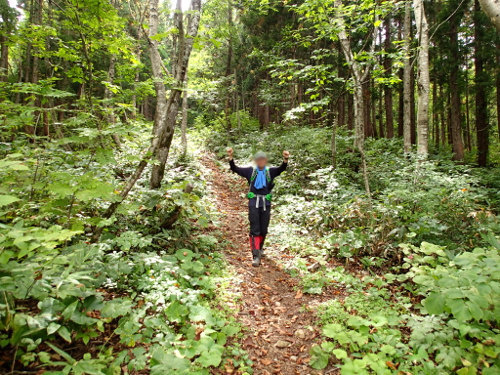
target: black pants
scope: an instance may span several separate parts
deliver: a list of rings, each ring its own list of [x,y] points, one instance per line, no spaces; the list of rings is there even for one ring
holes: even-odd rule
[[[255,208],[255,204],[251,204],[249,207],[250,234],[252,236],[266,236],[270,220],[270,211],[271,207],[267,206],[264,212],[264,207],[260,206],[259,208]]]

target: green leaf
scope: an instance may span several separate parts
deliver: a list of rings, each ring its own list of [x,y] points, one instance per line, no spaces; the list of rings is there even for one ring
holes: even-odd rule
[[[71,343],[71,336],[70,332],[66,327],[62,326],[57,330],[57,333],[66,341],[70,343]]]
[[[322,350],[320,346],[316,345],[315,345],[313,346],[312,346],[310,351],[311,357],[311,359],[309,363],[312,368],[320,370],[325,368],[328,364],[329,354]]]
[[[215,344],[207,351],[203,352],[199,358],[197,360],[202,366],[207,367],[218,367],[220,364],[222,359],[222,355],[224,351],[224,347],[221,345]]]
[[[323,335],[329,338],[334,338],[336,337],[338,333],[342,332],[343,329],[341,325],[339,324],[328,324],[323,327]]]
[[[431,293],[423,302],[423,304],[429,314],[433,314],[435,315],[440,314],[444,312],[444,299],[440,294],[436,293]]]
[[[0,207],[8,205],[15,202],[19,201],[20,199],[14,196],[10,195],[0,195]]]
[[[47,330],[47,334],[50,335],[56,332],[61,326],[61,325],[54,322],[52,322],[48,325]]]
[[[336,349],[332,351],[332,353],[336,358],[340,360],[343,359],[347,358],[347,352],[345,350],[341,349]]]

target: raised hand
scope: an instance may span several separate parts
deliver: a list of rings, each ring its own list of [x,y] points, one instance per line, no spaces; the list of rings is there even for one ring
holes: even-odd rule
[[[290,156],[290,155],[289,151],[284,150],[283,153],[283,157],[284,161],[288,161],[288,160]]]
[[[226,150],[227,154],[230,160],[231,159],[233,158],[233,152],[234,152],[232,148],[230,147],[229,146]]]

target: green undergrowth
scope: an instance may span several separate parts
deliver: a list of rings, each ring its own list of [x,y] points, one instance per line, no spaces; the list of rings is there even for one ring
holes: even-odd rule
[[[0,197],[0,322],[1,372],[18,371],[41,371],[47,374],[84,374],[103,375],[144,372],[155,374],[209,374],[211,369],[222,366],[239,369],[242,374],[248,371],[249,361],[234,339],[241,330],[224,301],[230,299],[226,286],[231,276],[219,252],[220,234],[212,230],[216,217],[212,196],[203,174],[199,170],[199,155],[193,153],[183,156],[175,149],[170,157],[163,187],[159,190],[148,190],[147,172],[111,219],[103,220],[99,215],[108,204],[117,199],[117,189],[133,171],[149,132],[148,125],[137,123],[138,132],[123,141],[122,150],[114,152],[100,148],[97,136],[85,134],[66,140],[74,149],[68,153],[57,140],[34,145],[23,142],[1,147],[0,176],[2,189]],[[164,223],[178,207],[182,207],[175,223],[165,228]],[[103,234],[98,242],[91,241],[94,226],[103,227]],[[187,182],[193,185],[192,193],[183,192]],[[77,146],[83,143],[95,145],[89,149]]]
[[[249,124],[242,135],[211,134],[207,143],[222,157],[226,146],[234,147],[236,160],[242,164],[251,162],[251,154],[260,149],[267,151],[274,165],[280,162],[281,150],[286,149],[292,153],[290,169],[277,180],[268,253],[299,279],[304,293],[332,295],[330,300],[319,305],[316,311],[324,342],[312,348],[310,365],[315,369],[338,368],[343,375],[360,374],[500,374],[500,261],[499,222],[500,198],[498,186],[500,171],[497,166],[485,169],[451,163],[448,150],[432,150],[428,161],[418,160],[415,155],[403,156],[399,139],[367,140],[366,151],[372,199],[365,196],[358,157],[351,149],[353,139],[349,132],[339,130],[336,168],[331,167],[330,129],[274,126],[272,131],[257,131]]]

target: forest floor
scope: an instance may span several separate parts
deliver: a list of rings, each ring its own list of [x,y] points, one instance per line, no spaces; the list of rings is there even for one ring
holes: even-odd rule
[[[308,367],[310,347],[319,341],[319,332],[315,324],[315,316],[312,308],[323,301],[326,296],[308,295],[302,293],[297,279],[291,277],[267,252],[259,268],[251,267],[251,253],[249,248],[247,214],[247,201],[244,197],[247,187],[242,179],[237,180],[226,171],[222,170],[208,155],[202,162],[211,172],[210,180],[217,199],[217,208],[222,215],[221,228],[224,237],[229,245],[223,251],[236,276],[231,282],[230,290],[241,297],[241,302],[237,307],[237,320],[244,326],[244,336],[241,340],[241,345],[248,353],[253,362],[254,375],[282,374],[286,375],[299,374],[303,375],[324,374],[336,374],[338,370],[334,368],[317,371]]]

